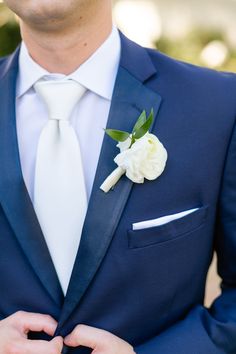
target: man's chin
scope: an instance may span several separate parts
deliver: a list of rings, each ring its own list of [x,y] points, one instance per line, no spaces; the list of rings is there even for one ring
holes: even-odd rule
[[[79,7],[80,0],[69,1],[71,2],[64,1],[58,2],[58,0],[42,0],[36,1],[28,0],[24,0],[20,2],[15,0],[5,0],[6,5],[24,22],[32,27],[36,27],[41,29],[43,31],[47,31],[51,29],[55,30],[61,26],[64,22],[69,21],[70,18],[74,17]]]

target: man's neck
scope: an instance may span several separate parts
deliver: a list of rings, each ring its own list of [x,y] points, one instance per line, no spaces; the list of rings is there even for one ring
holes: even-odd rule
[[[112,20],[108,13],[104,13],[102,17],[100,13],[93,22],[90,21],[82,23],[82,21],[76,26],[58,31],[39,31],[30,27],[25,23],[21,21],[21,31],[22,37],[31,56],[38,64],[49,72],[60,73],[67,75],[73,72],[97,50],[108,37],[112,30]]]

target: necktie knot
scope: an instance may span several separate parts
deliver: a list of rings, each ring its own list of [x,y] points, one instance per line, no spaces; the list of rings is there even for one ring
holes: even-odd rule
[[[81,98],[85,92],[85,88],[77,82],[73,80],[69,79],[65,80],[41,80],[37,82],[34,86],[35,90],[40,96],[46,106],[48,111],[49,119],[58,120],[69,120],[71,114],[76,104]]]

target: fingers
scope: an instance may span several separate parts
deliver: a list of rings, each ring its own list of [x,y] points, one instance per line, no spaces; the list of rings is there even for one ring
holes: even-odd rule
[[[106,338],[108,334],[106,331],[88,326],[84,325],[78,325],[71,333],[71,334],[66,337],[65,336],[64,343],[68,346],[75,347],[80,345],[88,347],[92,349],[97,349],[95,348],[101,346],[103,342]]]
[[[72,333],[65,338],[64,341],[65,344],[70,347],[76,347],[81,345],[93,349],[93,353],[102,354],[135,354],[133,347],[127,342],[111,333],[107,331],[88,326],[84,325],[78,325],[72,332]]]
[[[57,322],[50,316],[48,315],[31,313],[20,311],[10,317],[14,326],[21,331],[21,333],[25,335],[30,331],[40,332],[42,331],[46,333],[51,336],[53,336],[55,332],[57,326]]]
[[[53,336],[57,325],[57,323],[51,316],[47,315],[31,313],[21,311],[12,315],[1,321],[0,328],[0,353],[4,353],[8,354],[12,353],[23,354],[61,354],[63,347],[63,337],[57,337],[50,341],[50,342],[42,340],[29,340],[26,334],[30,331],[43,331],[49,335]]]
[[[54,354],[58,354],[62,352],[63,346],[63,340],[61,337],[57,337],[50,341],[50,342],[38,340],[37,341],[33,340],[25,340],[21,347],[22,349],[22,353],[27,354],[43,354],[47,353]]]

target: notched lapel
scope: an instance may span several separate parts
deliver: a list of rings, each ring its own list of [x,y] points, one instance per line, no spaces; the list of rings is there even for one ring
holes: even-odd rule
[[[13,56],[8,59],[2,72],[3,74],[0,80],[0,104],[1,108],[0,121],[0,165],[1,169],[0,178],[0,202],[8,220],[23,251],[46,291],[56,303],[60,306],[63,300],[63,294],[41,230],[29,196],[23,180],[19,156],[16,128],[15,109],[15,96],[16,80],[18,68],[18,51]]]
[[[69,317],[84,295],[86,290],[94,277],[107,251],[129,196],[132,187],[132,183],[127,177],[123,176],[117,184],[114,189],[107,193],[107,194],[100,190],[100,186],[107,176],[117,167],[113,161],[114,158],[119,152],[115,142],[105,134],[90,201],[79,248],[71,279],[65,301],[61,316],[59,320],[58,333],[60,333],[65,322]],[[136,78],[125,68],[120,66],[113,95],[111,107],[107,125],[108,128],[131,131],[139,115],[144,109],[149,113],[152,107],[156,115],[159,109],[161,101],[161,97],[156,93],[146,88],[140,80]]]

